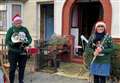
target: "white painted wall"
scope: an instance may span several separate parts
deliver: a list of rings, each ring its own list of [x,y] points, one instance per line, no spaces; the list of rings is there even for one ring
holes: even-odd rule
[[[54,0],[28,0],[28,1],[24,3],[23,14],[24,18],[23,16],[23,22],[24,20],[23,25],[24,25],[29,28],[27,29],[29,30],[33,40],[32,45],[33,47],[34,41],[35,40],[41,39],[40,38],[40,5],[37,4],[40,3],[44,2],[43,3],[45,2],[46,3],[53,1]]]
[[[64,4],[66,0],[54,0],[54,32],[59,35],[63,34],[62,33],[62,13]]]
[[[120,38],[120,0],[109,0],[111,1],[112,9],[112,37],[115,38]]]
[[[36,2],[33,0],[28,0],[24,5],[24,10],[23,17],[24,15],[23,20],[25,22],[23,22],[26,27],[28,27],[29,30],[33,38],[34,37],[37,35],[35,34],[36,30],[36,17],[35,19],[36,15]],[[33,3],[33,1],[34,1],[34,2]]]

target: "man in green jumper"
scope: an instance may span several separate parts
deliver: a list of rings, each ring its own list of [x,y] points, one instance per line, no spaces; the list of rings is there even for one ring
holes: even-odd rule
[[[17,68],[18,66],[19,78],[19,83],[24,83],[24,72],[26,64],[27,59],[27,55],[26,55],[27,53],[25,48],[32,42],[32,39],[26,27],[22,26],[21,23],[22,25],[22,20],[20,16],[19,15],[15,15],[17,16],[14,16],[12,20],[13,22],[13,26],[9,28],[9,30],[7,32],[5,41],[7,46],[8,46],[8,58],[10,65],[9,77],[10,83],[14,83],[15,71]]]

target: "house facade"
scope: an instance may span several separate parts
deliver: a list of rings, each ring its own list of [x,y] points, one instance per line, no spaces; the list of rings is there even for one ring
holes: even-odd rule
[[[5,11],[7,11],[6,14],[7,15],[6,20],[3,20],[6,24],[3,24],[0,18],[0,24],[4,30],[3,31],[6,31],[12,23],[11,19],[14,14],[19,13],[22,17],[23,21],[23,25],[24,25],[27,27],[31,34],[33,39],[33,43],[34,45],[34,40],[48,41],[52,34],[55,33],[59,35],[64,35],[68,38],[70,47],[71,47],[70,59],[73,60],[74,56],[78,56],[79,58],[78,54],[75,54],[75,46],[81,45],[81,41],[80,36],[81,34],[85,35],[86,38],[89,38],[90,35],[94,25],[95,24],[97,20],[103,20],[105,21],[107,25],[107,29],[110,35],[111,34],[112,36],[114,41],[118,43],[120,43],[120,2],[119,0],[7,0],[9,1],[2,0],[4,1],[0,2],[0,12],[4,10]],[[5,29],[3,27],[3,25],[4,25]],[[0,15],[2,15],[1,12]]]

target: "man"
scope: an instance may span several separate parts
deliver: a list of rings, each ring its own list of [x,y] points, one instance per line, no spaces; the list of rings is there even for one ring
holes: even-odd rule
[[[26,64],[27,59],[27,55],[25,54],[27,54],[25,49],[32,41],[32,39],[26,27],[22,26],[22,20],[20,16],[19,15],[15,15],[17,16],[14,16],[12,20],[13,22],[12,28],[11,26],[7,32],[5,41],[7,46],[8,46],[8,58],[10,65],[9,77],[10,83],[14,83],[15,74],[15,70],[17,69],[18,66],[19,78],[19,83],[24,83],[23,78],[24,80],[24,72]]]

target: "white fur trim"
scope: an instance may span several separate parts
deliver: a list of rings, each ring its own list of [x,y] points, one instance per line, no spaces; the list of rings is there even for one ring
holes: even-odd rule
[[[18,16],[14,18],[13,22],[17,21],[18,20],[22,20],[20,16],[19,18]]]
[[[99,25],[103,25],[106,29],[106,24],[103,22],[97,22],[95,26],[96,29]]]

